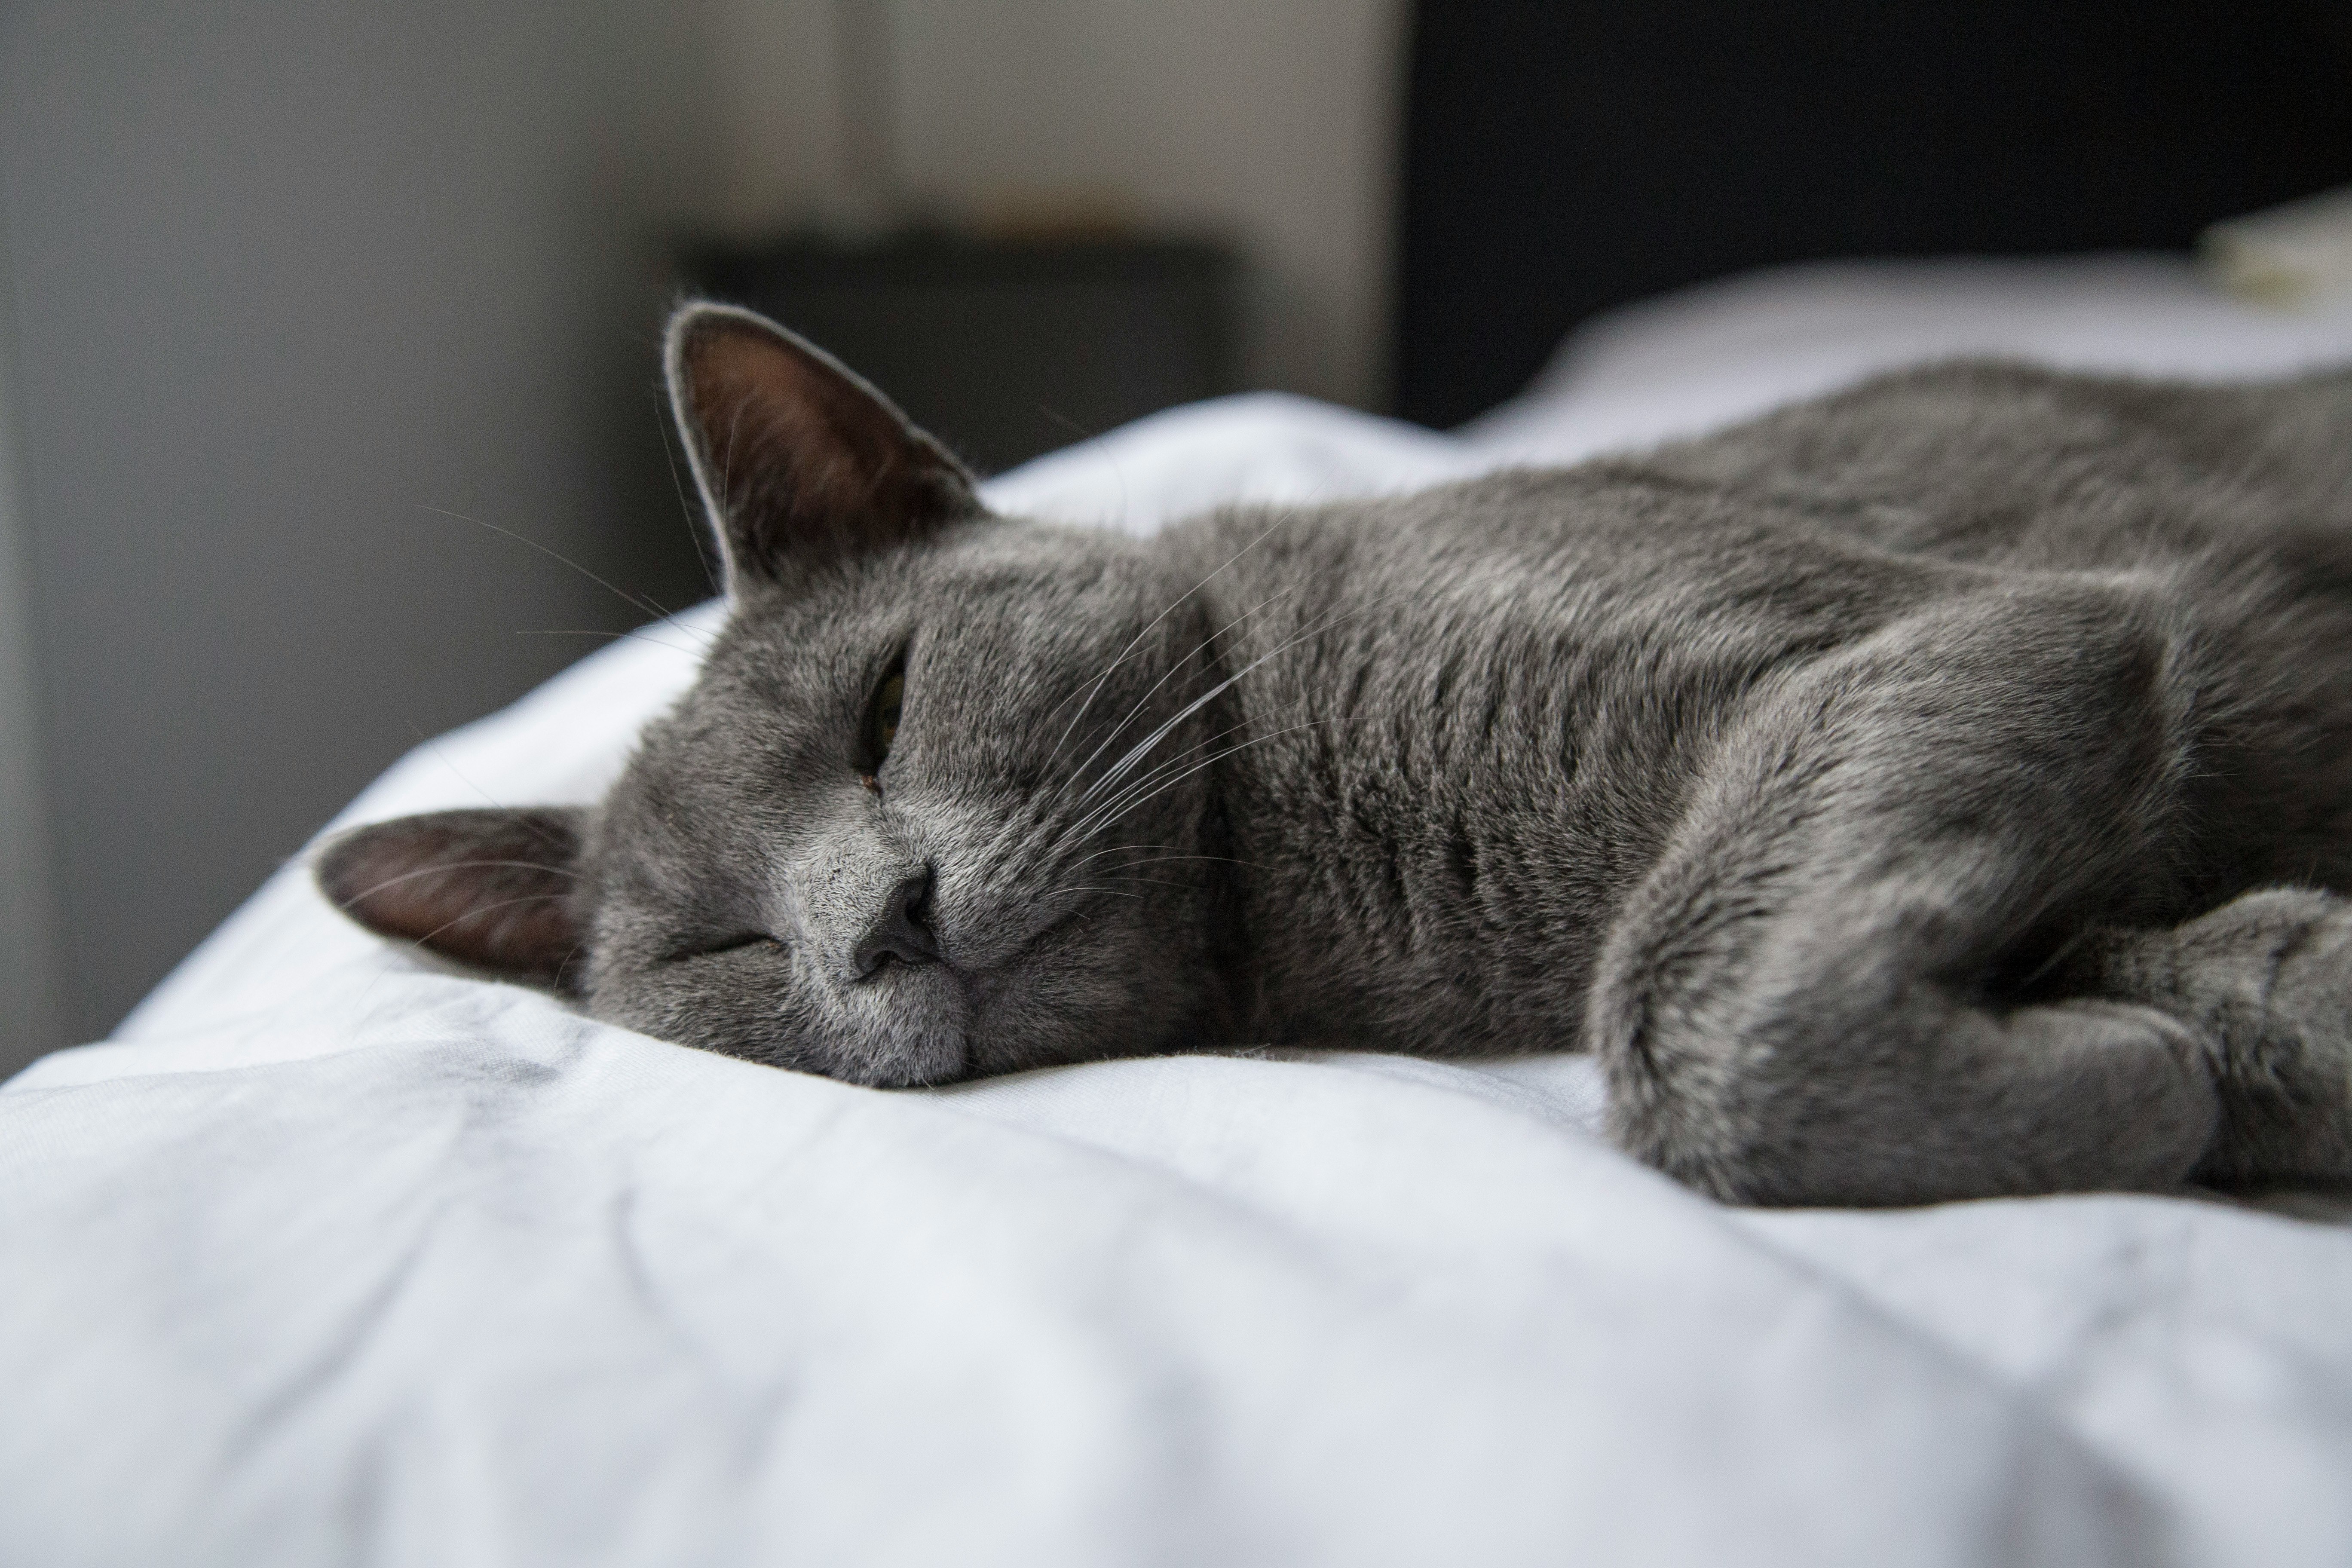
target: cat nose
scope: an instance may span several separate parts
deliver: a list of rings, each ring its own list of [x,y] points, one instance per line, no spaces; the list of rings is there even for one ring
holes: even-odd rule
[[[853,952],[853,963],[860,978],[871,976],[888,957],[910,964],[936,962],[940,956],[934,934],[928,922],[927,910],[933,878],[929,868],[900,881],[887,896],[882,912]]]

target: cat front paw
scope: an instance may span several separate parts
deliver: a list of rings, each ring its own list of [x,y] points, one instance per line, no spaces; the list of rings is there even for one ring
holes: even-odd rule
[[[2306,888],[2257,889],[2168,931],[2106,933],[2095,944],[2096,989],[2105,994],[2159,1007],[2200,1032],[2210,1043],[2210,1063],[2221,1102],[2222,1124],[2199,1175],[2219,1183],[2299,1180],[2352,1183],[2352,899]]]

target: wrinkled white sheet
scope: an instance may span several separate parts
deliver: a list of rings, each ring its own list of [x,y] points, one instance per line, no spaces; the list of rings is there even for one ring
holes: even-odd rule
[[[2339,1564],[2352,1560],[2352,1229],[2326,1201],[2078,1196],[1889,1213],[1727,1211],[1635,1166],[1595,1138],[1600,1089],[1586,1062],[1560,1055],[1469,1068],[1381,1057],[1232,1056],[1098,1064],[934,1092],[876,1092],[698,1054],[593,1023],[541,994],[452,974],[365,937],[326,910],[296,865],[274,879],[105,1044],[48,1058],[0,1089],[0,1562],[13,1563],[1536,1563]],[[1902,360],[1977,348],[2149,369],[2237,374],[2352,355],[2352,319],[2266,317],[2207,297],[2167,263],[1822,268],[1752,279],[1645,308],[1583,334],[1528,397],[1449,437],[1282,398],[1239,398],[1152,418],[995,482],[1000,505],[1139,529],[1229,496],[1300,499],[1416,485],[1513,458],[1563,458],[1692,429]],[[592,658],[505,712],[416,751],[352,805],[342,823],[446,805],[593,798],[642,723],[683,685],[709,606]]]

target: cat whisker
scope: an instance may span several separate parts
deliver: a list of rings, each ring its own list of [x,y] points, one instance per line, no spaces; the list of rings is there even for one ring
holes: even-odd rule
[[[1109,869],[1107,874],[1119,874],[1133,867],[1176,861],[1210,861],[1260,869],[1265,868],[1257,863],[1223,856],[1187,854],[1173,854],[1125,862]],[[1115,846],[1108,848],[1096,851],[1074,862],[1073,866],[1082,865],[1099,857],[1140,847],[1136,846]]]
[[[1329,574],[1329,568],[1310,573],[1302,581],[1274,594],[1218,628],[1177,663],[1142,696],[1074,773],[1073,777],[1082,776],[1087,767],[1121,732],[1153,693],[1220,637],[1235,629],[1266,607],[1317,579]],[[1172,604],[1113,661],[1088,693],[1087,700],[1049,754],[1049,763],[1060,754],[1061,748],[1099,690],[1102,684],[1150,630],[1190,596],[1249,552],[1278,529],[1298,516],[1302,503],[1294,503],[1283,510],[1271,525],[1254,538],[1240,551]],[[1062,704],[1058,703],[1046,715],[1047,720]]]
[[[1111,814],[1089,825],[1075,842],[1081,844],[1103,831],[1144,804],[1206,768],[1255,747],[1292,733],[1342,721],[1336,718],[1313,721],[1260,736],[1217,752],[1162,782],[1150,792],[1115,805]]]
[[[569,854],[572,847],[551,837],[533,822],[528,811],[503,804],[491,795],[451,761],[437,739],[426,735],[420,726],[410,721],[408,726],[425,748],[431,751],[438,761],[495,811],[508,815],[531,834],[560,853]]]
[[[1255,547],[1257,543],[1289,519],[1290,513],[1286,511],[1275,523],[1170,604],[1131,639],[1104,669],[1092,685],[1086,689],[1086,699],[1048,754],[1048,764],[1057,756],[1107,681],[1145,639],[1181,605]],[[1047,722],[1076,692],[1066,695],[1043,716]]]
[[[1073,770],[1056,794],[1056,805],[1085,779],[1087,771],[1158,691],[1191,664],[1192,660],[1219,637],[1238,628],[1245,620],[1296,589],[1284,589],[1219,628],[1170,668],[1137,701],[1087,756]],[[1076,804],[1081,805],[1122,774],[1167,733],[1172,723],[1153,731],[1093,780],[1077,796]],[[1208,671],[1213,675],[1218,667],[1212,659]],[[1178,722],[1192,710],[1188,709],[1172,722]]]
[[[1198,742],[1174,756],[1154,763],[1117,793],[1112,799],[1092,812],[1083,812],[1054,846],[1057,851],[1073,833],[1076,833],[1102,811],[1111,810],[1132,791],[1154,782],[1228,737],[1245,731],[1250,721],[1244,720]],[[1078,804],[1083,809],[1084,798]]]
[[[1065,793],[1085,776],[1086,771],[1110,745],[1157,693],[1219,638],[1238,628],[1252,616],[1297,589],[1297,584],[1272,595],[1217,629],[1180,659],[1175,661],[1137,700],[1072,773],[1065,787]],[[1104,780],[1100,777],[1079,796],[1081,802],[1095,794]],[[1213,673],[1216,666],[1213,659],[1209,664]]]
[[[415,879],[454,870],[481,868],[506,868],[529,869],[579,879],[580,873],[558,867],[510,859],[478,859],[438,863],[386,879],[355,893],[338,903],[337,908],[348,910],[384,889]]]
[[[468,920],[502,909],[524,904],[559,900],[568,895],[550,893],[518,897],[472,908],[415,939],[412,945],[425,950],[435,937]]]
[[[728,438],[719,455],[719,483],[718,489],[718,505],[722,514],[734,506],[735,499],[731,482],[731,457],[745,409],[740,405],[732,411],[728,428]],[[719,520],[723,536],[728,519],[723,515]]]
[[[1148,777],[1232,735],[1247,729],[1253,721],[1245,717],[1220,731],[1204,738],[1171,758],[1164,759],[1146,769],[1142,777]],[[1139,753],[1149,750],[1157,741],[1149,739],[1120,759],[1122,770],[1139,758]],[[1261,717],[1269,720],[1276,718],[1288,708],[1295,708],[1303,704],[1303,699],[1270,710]],[[1096,792],[1090,789],[1076,804],[1082,808]],[[1136,781],[1131,780],[1126,787],[1131,787]]]
[[[543,628],[517,630],[516,636],[581,636],[611,639],[627,639],[641,640],[689,658],[698,658],[708,652],[708,644],[701,649],[685,647],[652,636],[643,628],[625,631],[610,631],[584,628]]]
[[[1164,779],[1164,785],[1133,800],[1116,803],[1100,820],[1074,827],[1049,853],[1055,857],[1065,852],[1065,846],[1074,849],[1109,827],[1131,811],[1190,776],[1250,747],[1297,731],[1339,721],[1320,720],[1287,728],[1218,752],[1172,777]],[[1255,868],[1256,863],[1217,856],[1173,855],[1155,858],[1160,860],[1185,859],[1213,860]],[[1072,871],[1100,856],[1135,847],[1131,846],[1113,846],[1069,863],[1068,870]],[[1125,868],[1115,867],[1108,874],[1117,875]],[[1137,865],[1155,863],[1148,860],[1128,863]]]
[[[1150,850],[1181,851],[1181,846],[1155,844],[1116,845],[1085,858],[1089,859],[1114,853]]]
[[[1185,720],[1225,690],[1287,649],[1343,622],[1413,596],[1409,594],[1394,595],[1355,610],[1338,613],[1279,644],[1179,710],[1098,779],[1079,797],[1082,804],[1130,769],[1148,752]]]
[[[1187,601],[1256,547],[1262,542],[1297,515],[1297,508],[1288,509],[1263,531],[1167,606],[1130,641],[1104,670],[1088,691],[1086,699],[1048,755],[1048,764],[1059,756],[1063,747],[1108,679],[1150,634]],[[1049,721],[1058,704],[1044,717]]]
[[[714,597],[723,596],[723,590],[713,570],[701,522],[696,510],[688,500],[671,439],[669,414],[667,400],[656,391],[656,423],[673,487],[694,546],[698,561]]]
[[[658,619],[667,619],[673,613],[648,597],[629,594],[562,553],[517,531],[446,509],[416,502],[422,510],[471,523],[522,543],[565,565],[588,580],[605,589],[641,613],[647,613]]]
[[[1305,502],[1295,501],[1284,509],[1273,522],[1232,556],[1169,605],[1150,625],[1146,626],[1110,664],[1088,691],[1086,700],[1058,740],[1049,754],[1049,763],[1059,756],[1063,746],[1067,741],[1070,733],[1075,731],[1078,722],[1083,720],[1085,713],[1090,707],[1095,697],[1099,694],[1102,686],[1130,654],[1156,626],[1185,601],[1206,586],[1211,582],[1256,548],[1264,540],[1293,520],[1299,514]],[[1192,650],[1195,655],[1223,633],[1246,619],[1267,603],[1283,596],[1282,593],[1278,594],[1245,614],[1214,633],[1202,644],[1200,648]],[[1107,745],[1125,726],[1127,720],[1123,719],[1118,726],[1114,729],[1102,744]],[[1070,699],[1066,697],[1044,716],[1046,721],[1050,721],[1053,713],[1058,711],[1060,707]],[[1124,481],[1123,475],[1119,474],[1113,460],[1114,474],[1119,479],[1124,495]],[[1127,719],[1131,719],[1133,715],[1132,709]],[[1084,763],[1077,772],[1082,773],[1084,770]],[[1108,461],[1108,455],[1107,451],[1104,455]],[[1292,590],[1284,590],[1285,594]],[[1322,575],[1318,573],[1313,575]],[[1073,424],[1072,428],[1077,427]]]
[[[1129,489],[1123,470],[1108,447],[1099,444],[1094,447],[1095,454],[1102,458],[1113,473],[1115,482],[1120,492],[1118,521],[1122,529],[1127,523],[1131,506]],[[1082,441],[1091,441],[1103,433],[1099,430],[1087,428],[1042,402],[1037,407],[1042,414],[1078,436]]]
[[[1171,851],[1168,858],[1178,858],[1226,860],[1234,864],[1248,865],[1253,863],[1233,859],[1228,857],[1198,855],[1184,850],[1181,846],[1151,844],[1121,844],[1108,847],[1090,853],[1072,864],[1078,865],[1108,855],[1146,851]]]

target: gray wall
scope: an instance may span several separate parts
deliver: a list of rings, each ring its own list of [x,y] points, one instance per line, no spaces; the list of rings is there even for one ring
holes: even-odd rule
[[[26,566],[28,546],[18,477],[5,234],[0,230],[0,1075],[5,1075],[40,1046],[65,1038],[63,986],[57,944],[57,912],[38,681],[31,614],[34,598]]]
[[[0,15],[0,169],[13,272],[20,463],[59,871],[68,1036],[96,1037],[370,775],[425,733],[478,716],[582,653],[584,641],[518,632],[618,626],[644,619],[545,556],[428,506],[527,534],[613,580],[676,592],[682,523],[663,479],[651,385],[658,173],[632,161],[666,150],[637,106],[693,63],[642,19],[657,8],[564,3],[370,6],[226,0],[189,7],[121,0],[13,0]]]
[[[659,446],[652,382],[665,243],[679,228],[768,228],[825,206],[835,161],[830,5],[812,0],[553,0],[360,5],[345,0],[0,0],[0,238],[16,331],[0,344],[0,395],[14,392],[16,439],[0,463],[0,1073],[47,1046],[100,1036],[310,832],[416,737],[479,716],[594,645],[527,631],[623,627],[643,618],[546,556],[433,507],[524,533],[604,576],[672,602],[701,592]],[[1227,232],[1254,265],[1254,380],[1364,403],[1380,397],[1399,1],[903,0],[890,6],[906,185],[935,209],[984,219],[1005,205],[1101,195],[1142,219]]]

